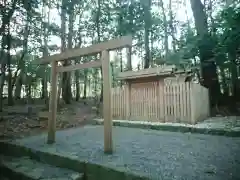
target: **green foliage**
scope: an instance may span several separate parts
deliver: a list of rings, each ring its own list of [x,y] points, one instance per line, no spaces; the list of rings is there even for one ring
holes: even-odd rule
[[[215,49],[215,52],[218,58],[218,59],[217,63],[221,65],[226,65],[225,60],[227,63],[229,55],[233,55],[237,57],[234,60],[236,64],[239,64],[239,58],[238,58],[240,54],[239,50],[240,48],[240,1],[236,1],[235,4],[231,5],[230,6],[225,8],[217,14],[216,21],[217,19],[217,28],[218,30],[214,37],[218,42],[218,43]]]
[[[214,51],[216,58],[216,62],[219,67],[229,68],[230,55],[235,56],[234,62],[239,66],[240,46],[240,1],[236,0],[232,6],[224,7],[220,1],[212,2],[216,8],[209,8],[210,1],[206,1],[207,8],[205,9],[208,16],[208,24],[211,37],[205,41],[201,41],[198,37],[192,21],[188,20],[183,22],[179,22],[176,12],[180,9],[176,5],[182,5],[182,1],[173,1],[171,10],[166,6],[168,2],[164,1],[165,13],[167,20],[167,33],[169,40],[169,52],[168,56],[165,55],[164,42],[165,35],[163,13],[159,5],[159,1],[153,2],[151,6],[151,27],[149,30],[150,48],[152,59],[155,64],[174,64],[180,67],[192,66],[192,62],[199,58],[199,51],[198,46],[200,41],[202,46],[209,47],[215,46]],[[69,16],[72,9],[74,13],[73,45],[76,47],[89,45],[93,43],[97,43],[99,39],[102,41],[117,37],[132,34],[134,41],[137,45],[133,49],[133,55],[143,58],[136,61],[142,63],[145,52],[144,48],[145,34],[145,18],[143,6],[140,0],[132,0],[100,1],[100,8],[96,0],[79,1],[75,0],[64,0],[64,7],[67,13],[66,18],[66,46],[68,36]],[[38,84],[41,77],[42,79],[47,72],[49,81],[49,67],[38,66],[37,63],[45,50],[50,54],[59,52],[61,46],[60,38],[62,34],[61,23],[53,18],[60,19],[61,11],[62,1],[58,0],[46,2],[45,6],[49,8],[43,9],[43,1],[30,1],[20,0],[18,4],[15,15],[11,20],[11,48],[12,56],[11,61],[13,73],[20,63],[24,63],[24,69]],[[126,69],[125,55],[122,56],[123,62],[120,62],[121,57],[115,58],[112,64],[114,77],[122,70]],[[22,56],[24,53],[24,36],[26,32],[26,27],[27,23],[29,27],[28,43],[26,55]],[[90,77],[94,79],[97,72],[91,69],[87,71]],[[55,11],[51,11],[51,18],[49,18],[49,23],[45,16],[50,9],[58,9]],[[4,36],[1,37],[1,42],[6,45],[7,44],[6,31]],[[81,61],[86,62],[94,60],[95,57],[82,58]],[[173,46],[172,33],[174,33],[176,46],[174,50]],[[84,71],[80,71],[80,79],[83,80],[85,75]],[[57,38],[59,41],[49,43],[52,37]],[[45,47],[44,38],[46,38],[49,44]],[[170,20],[170,10],[174,19]],[[99,25],[99,38],[97,32],[97,25]],[[5,7],[9,10],[10,4]],[[99,82],[101,77],[97,74]],[[171,32],[172,28],[177,32]],[[193,65],[200,66],[197,63]]]

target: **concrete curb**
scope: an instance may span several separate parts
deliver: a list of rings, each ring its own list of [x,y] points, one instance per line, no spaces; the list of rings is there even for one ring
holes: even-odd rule
[[[149,178],[145,177],[143,177],[133,174],[128,173],[123,171],[117,170],[100,165],[82,161],[77,158],[79,157],[69,157],[63,156],[59,154],[55,154],[36,150],[20,145],[9,142],[0,141],[0,153],[2,154],[16,157],[27,156],[34,160],[54,166],[68,169],[81,173],[85,174],[84,175],[83,179],[92,180],[102,179],[107,180],[113,180],[111,179],[118,180],[149,180]]]
[[[84,180],[83,178],[83,174],[67,169],[60,168],[55,166],[51,166],[48,164],[39,162],[29,158],[30,157],[22,157],[18,158],[10,156],[4,156],[0,155],[2,160],[0,166],[1,172],[7,177],[11,179],[32,180],[40,180],[38,179],[45,180],[55,180],[59,179],[64,180]],[[46,170],[50,172],[44,171]],[[52,170],[53,173],[51,173]]]
[[[205,134],[214,135],[224,136],[235,137],[240,137],[240,131],[227,130],[223,129],[211,128],[201,128],[186,126],[182,126],[163,124],[165,125],[159,124],[154,125],[152,124],[143,124],[137,123],[125,122],[113,121],[113,126],[116,126],[133,128],[150,129],[154,130],[167,131],[173,132],[192,133]],[[98,119],[95,119],[91,121],[91,125],[103,125],[103,121]]]
[[[22,172],[18,172],[3,164],[0,165],[0,170],[2,174],[3,175],[4,175],[9,178],[14,179],[29,180],[38,180],[32,177],[27,176],[23,173]]]

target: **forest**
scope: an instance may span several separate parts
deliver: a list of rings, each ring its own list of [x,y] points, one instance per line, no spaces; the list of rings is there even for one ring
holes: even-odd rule
[[[238,111],[237,105],[240,100],[240,55],[240,0],[111,0],[107,1],[101,0],[55,0],[51,1],[43,0],[0,0],[0,37],[1,41],[0,56],[0,111],[7,107],[20,103],[31,104],[37,99],[42,99],[48,106],[50,86],[50,66],[38,65],[39,58],[62,52],[68,49],[84,47],[121,36],[129,35],[133,36],[133,46],[131,50],[132,55],[131,62],[127,62],[125,49],[111,53],[111,62],[113,81],[113,87],[121,86],[123,82],[119,82],[115,78],[119,72],[130,70],[138,70],[165,64],[170,65],[175,65],[180,68],[191,68],[199,83],[209,89],[210,101],[213,108],[222,106],[227,107],[232,114]],[[69,104],[75,101],[81,101],[90,97],[101,103],[102,97],[102,84],[101,69],[87,69],[83,71],[65,72],[59,75],[58,96],[62,103]],[[66,66],[70,64],[83,63],[99,58],[98,56],[86,57],[61,62],[62,66]]]

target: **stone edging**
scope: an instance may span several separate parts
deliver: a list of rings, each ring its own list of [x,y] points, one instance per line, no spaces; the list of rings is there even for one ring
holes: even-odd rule
[[[0,141],[0,153],[2,154],[16,157],[27,156],[37,161],[58,167],[63,168],[69,169],[80,173],[83,173],[84,175],[83,179],[92,180],[102,179],[107,180],[113,180],[111,179],[118,180],[149,180],[149,178],[140,176],[117,170],[100,165],[94,164],[76,159],[79,157],[69,157],[63,156],[59,154],[53,154],[46,152],[40,151],[25,147],[26,146],[19,145],[9,142]]]
[[[208,134],[212,135],[216,135],[234,137],[240,137],[240,131],[232,131],[223,129],[211,128],[203,128],[187,126],[181,126],[165,124],[150,124],[145,123],[145,124],[136,123],[132,123],[127,121],[125,122],[114,120],[113,121],[113,126],[127,127],[134,128],[148,129],[166,131],[176,132],[191,133]],[[91,121],[91,125],[103,125],[103,120],[99,119],[95,119]]]

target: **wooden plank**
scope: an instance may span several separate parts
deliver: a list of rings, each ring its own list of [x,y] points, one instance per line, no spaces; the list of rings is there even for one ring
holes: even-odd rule
[[[118,39],[114,39],[89,46],[89,47],[80,48],[67,50],[65,52],[58,54],[57,54],[40,59],[40,64],[44,64],[49,63],[55,61],[60,61],[75,58],[77,57],[89,55],[99,53],[105,50],[112,50],[129,46],[132,46],[132,37],[130,36],[124,36]]]
[[[107,153],[111,153],[113,152],[112,141],[112,120],[111,101],[111,82],[110,67],[109,52],[107,51],[103,51],[102,54],[102,63],[103,81],[103,109],[104,127],[104,152]]]
[[[173,95],[173,118],[174,122],[177,122],[177,117],[178,119],[177,114],[177,107],[178,109],[177,104],[177,97],[176,99],[177,93],[178,93],[176,88],[177,84],[175,81],[172,83]]]
[[[186,110],[188,119],[188,123],[191,123],[191,95],[190,82],[186,82],[186,92],[187,102],[187,106]]]
[[[191,83],[190,86],[190,92],[189,90],[190,96],[190,108],[191,112],[190,113],[191,117],[190,115],[191,118],[189,122],[189,123],[194,124],[195,124],[196,119],[197,115],[198,112],[196,111],[197,107],[196,100],[195,98],[197,97],[195,97],[197,93],[196,94],[196,90],[195,87],[193,83]]]
[[[86,63],[73,65],[67,66],[61,66],[57,67],[57,72],[64,72],[71,71],[80,70],[88,68],[96,68],[101,66],[101,61],[91,61]]]
[[[184,111],[185,117],[185,122],[189,122],[188,112],[187,109],[189,108],[188,97],[187,96],[189,92],[188,91],[188,85],[187,87],[188,83],[187,81],[185,84],[184,82],[184,95],[185,107]]]
[[[135,89],[134,89],[131,87],[132,88],[130,94],[131,102],[130,106],[131,108],[130,115],[131,113],[130,117],[132,119],[135,115],[136,104],[135,93]]]
[[[126,117],[124,118],[129,119],[130,119],[130,115],[131,109],[130,111],[131,103],[131,84],[129,83],[128,82],[126,86],[125,87],[126,98],[125,96],[126,100]]]
[[[170,122],[172,122],[173,118],[173,112],[174,108],[173,99],[174,95],[173,92],[174,94],[173,89],[172,83],[173,85],[172,81],[171,84],[169,86],[170,100],[169,98],[170,102],[170,112],[169,116],[170,118]]]
[[[56,123],[57,105],[57,70],[57,63],[56,61],[51,63],[51,89],[49,111],[48,128],[48,134],[47,143],[50,144],[54,143],[55,141]]]
[[[162,80],[159,80],[158,83],[159,88],[158,91],[159,95],[158,93],[159,103],[158,105],[160,110],[159,109],[160,114],[159,112],[159,117],[161,121],[159,122],[165,122],[165,113],[164,115],[165,111],[165,106],[166,106],[164,101],[165,99],[164,89],[164,85]]]
[[[169,97],[170,99],[169,92],[169,81],[168,83],[164,82],[164,107],[165,105],[164,114],[164,121],[167,122],[168,122],[169,118]]]
[[[180,85],[180,119],[182,124],[184,121],[184,117],[185,119],[184,114],[184,108],[185,104],[184,104],[183,89],[183,84],[185,83],[181,82]]]

